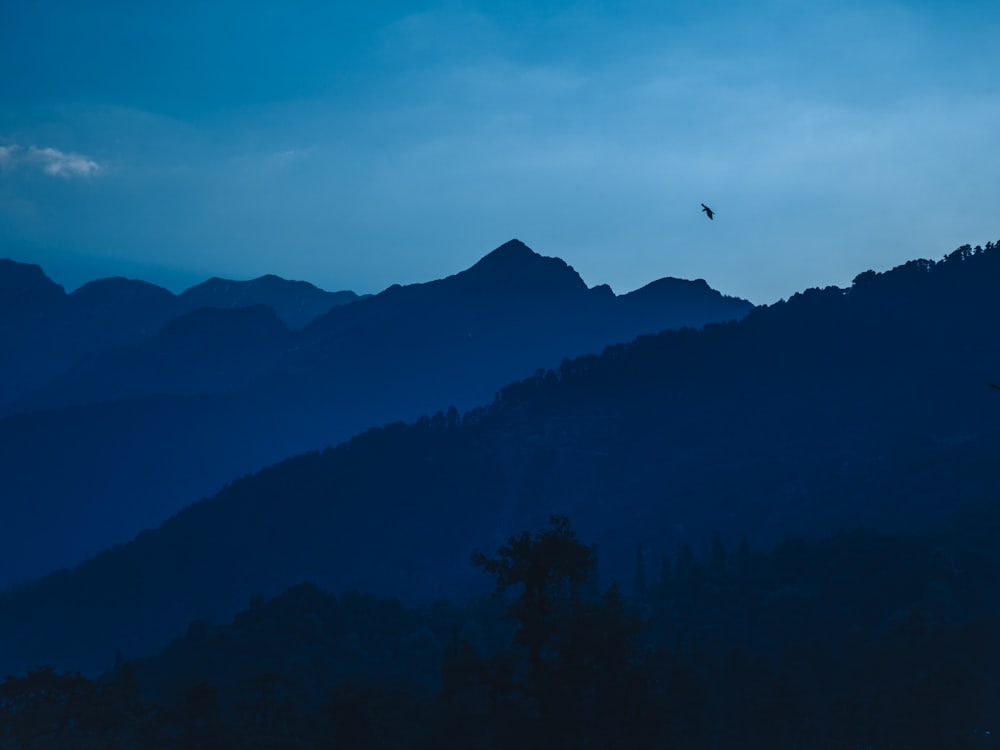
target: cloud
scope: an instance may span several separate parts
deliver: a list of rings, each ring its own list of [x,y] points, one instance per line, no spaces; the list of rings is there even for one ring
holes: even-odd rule
[[[0,168],[11,168],[22,165],[29,168],[39,169],[45,174],[66,178],[91,176],[102,171],[102,166],[92,159],[82,154],[61,151],[51,147],[39,148],[35,146],[25,147],[16,145],[0,146]]]

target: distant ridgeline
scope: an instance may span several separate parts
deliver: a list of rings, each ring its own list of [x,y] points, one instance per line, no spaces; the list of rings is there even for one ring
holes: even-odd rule
[[[606,286],[590,287],[563,261],[538,255],[518,241],[510,241],[461,273],[430,283],[391,287],[380,294],[331,307],[335,298],[310,286],[269,277],[245,284],[214,280],[176,297],[152,285],[118,279],[88,285],[67,296],[34,266],[0,264],[0,280],[25,277],[13,287],[21,291],[0,314],[0,351],[10,351],[21,375],[0,367],[0,378],[21,379],[20,396],[7,399],[7,417],[0,417],[0,492],[13,511],[0,526],[0,588],[71,565],[160,523],[194,501],[217,492],[226,482],[294,455],[340,442],[369,427],[454,407],[463,410],[488,402],[504,384],[570,358],[660,330],[742,318],[753,306],[748,302],[723,296],[703,282],[664,278],[629,294],[616,295]],[[328,309],[298,330],[288,329],[289,316],[316,312],[321,301]],[[195,305],[204,305],[177,315],[177,305]]]
[[[303,281],[289,281],[270,274],[247,282],[214,278],[176,295],[164,288],[142,281],[115,277],[92,281],[69,294],[47,277],[39,266],[0,258],[0,347],[6,356],[5,366],[0,371],[0,414],[23,410],[22,399],[66,372],[82,358],[149,340],[174,318],[207,307],[229,310],[264,305],[272,310],[273,325],[300,328],[336,306],[360,299],[353,291],[327,292]]]
[[[491,550],[517,528],[536,528],[552,513],[565,513],[601,551],[601,575],[629,580],[638,544],[655,560],[685,548],[696,558],[707,559],[714,532],[731,550],[743,536],[757,549],[794,534],[812,538],[861,525],[893,533],[924,529],[970,504],[994,504],[1000,490],[1000,395],[985,383],[1000,378],[1000,353],[994,343],[1000,326],[1000,250],[990,243],[983,249],[960,248],[940,262],[913,261],[886,273],[862,273],[849,289],[810,290],[778,304],[754,309],[743,320],[650,335],[572,360],[501,388],[491,404],[462,413],[457,408],[367,431],[340,445],[296,457],[233,482],[216,495],[187,507],[164,524],[77,567],[25,586],[0,602],[0,666],[10,670],[46,662],[95,670],[109,664],[117,648],[129,655],[149,654],[197,618],[225,622],[255,594],[271,596],[307,578],[328,590],[360,589],[417,603],[481,592],[482,580],[467,564],[470,546]],[[376,298],[343,309],[375,304]]]

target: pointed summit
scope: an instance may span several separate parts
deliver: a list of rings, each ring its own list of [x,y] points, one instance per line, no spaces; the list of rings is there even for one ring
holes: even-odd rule
[[[538,255],[520,240],[512,239],[495,249],[466,271],[455,276],[478,290],[500,289],[525,293],[553,293],[587,292],[586,284],[573,268],[560,259]]]
[[[486,255],[478,263],[491,262],[501,260],[506,262],[515,261],[518,259],[526,260],[533,257],[543,257],[536,253],[523,242],[515,238],[504,243]]]

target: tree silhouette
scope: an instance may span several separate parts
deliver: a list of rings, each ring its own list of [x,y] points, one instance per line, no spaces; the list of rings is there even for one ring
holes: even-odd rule
[[[587,581],[593,564],[591,548],[580,542],[565,516],[552,516],[550,520],[551,528],[532,534],[526,531],[511,537],[507,543],[498,550],[496,558],[489,558],[479,550],[473,553],[473,562],[496,579],[496,592],[501,593],[512,587],[523,587],[520,597],[511,607],[511,613],[519,623],[515,641],[528,649],[532,676],[536,682],[541,677],[543,648],[553,633],[553,620],[561,599],[579,600],[579,587]]]
[[[523,654],[513,653],[512,693],[518,698],[517,715],[527,720],[522,747],[559,748],[647,747],[662,730],[663,713],[656,708],[654,671],[655,651],[639,651],[636,640],[642,623],[628,612],[617,582],[593,600],[582,595],[583,585],[592,574],[594,559],[592,548],[580,542],[565,516],[552,516],[548,529],[532,534],[526,531],[512,537],[492,559],[477,551],[473,557],[476,564],[496,578],[498,593],[518,586],[520,593],[507,610],[519,624],[513,643],[527,650],[527,665]],[[469,655],[455,660],[456,667],[465,662],[464,674],[469,674]],[[498,663],[512,663],[499,654]]]

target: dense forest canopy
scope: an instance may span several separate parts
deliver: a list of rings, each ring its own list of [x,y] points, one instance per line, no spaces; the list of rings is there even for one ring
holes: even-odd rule
[[[271,600],[258,596],[226,626],[199,620],[155,657],[118,663],[97,679],[40,666],[0,684],[0,747],[167,747],[636,748],[957,748],[992,748],[996,702],[1000,697],[1000,607],[993,592],[1000,577],[1000,513],[995,505],[969,510],[930,534],[891,536],[856,530],[812,542],[791,539],[764,551],[741,544],[730,550],[717,536],[705,560],[686,548],[646,569],[644,551],[638,550],[634,579],[624,585],[599,576],[599,550],[579,539],[566,518],[554,518],[548,527],[515,535],[492,556],[476,551],[473,562],[496,583],[497,592],[459,605],[444,600],[415,608],[351,591],[335,596],[309,583],[297,584]]]

